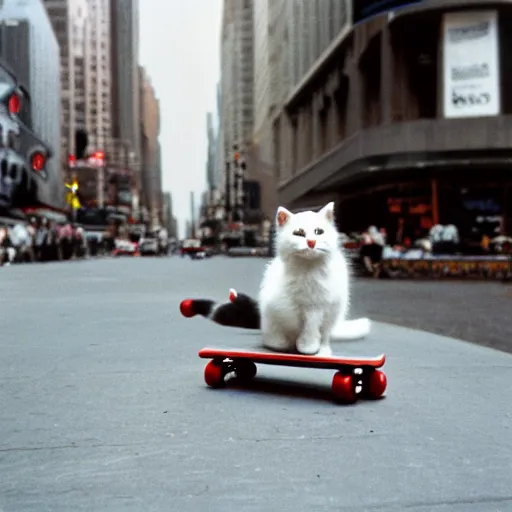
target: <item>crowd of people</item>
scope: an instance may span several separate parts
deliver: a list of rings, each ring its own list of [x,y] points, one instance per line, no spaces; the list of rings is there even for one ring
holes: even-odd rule
[[[387,241],[387,234],[384,228],[379,229],[375,226],[371,226],[360,236],[359,258],[366,273],[379,277],[380,273],[382,260],[389,259],[422,259],[443,256],[457,255],[461,249],[461,241],[458,228],[452,224],[442,225],[438,224],[433,226],[425,236],[413,241],[407,238],[400,244],[389,245]],[[472,248],[472,255],[509,255],[512,239],[504,236],[498,236],[491,239],[489,236],[483,235],[478,248]]]
[[[20,222],[0,227],[0,265],[8,265],[12,263],[22,263],[69,260],[73,258],[84,258],[88,249],[85,233],[82,227],[68,223],[57,223],[45,218],[38,219],[34,218],[27,223]]]
[[[0,224],[0,266],[21,263],[61,261],[99,256],[144,255],[165,256],[173,253],[176,249],[176,240],[169,238],[167,231],[163,226],[152,230],[145,226],[129,226],[125,223],[111,221],[108,225],[86,232],[80,224],[68,222],[58,222],[47,219],[34,217],[27,223],[20,221]]]

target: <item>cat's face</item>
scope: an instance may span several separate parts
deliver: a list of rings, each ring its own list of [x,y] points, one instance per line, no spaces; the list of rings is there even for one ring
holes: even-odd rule
[[[294,256],[310,260],[328,257],[332,253],[339,249],[339,236],[334,221],[334,203],[331,202],[318,212],[308,211],[294,214],[282,207],[278,208],[277,217],[276,246],[278,252],[284,256]]]

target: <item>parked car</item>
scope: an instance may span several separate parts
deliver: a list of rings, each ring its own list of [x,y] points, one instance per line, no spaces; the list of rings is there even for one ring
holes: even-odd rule
[[[115,239],[115,247],[112,253],[113,256],[136,256],[140,254],[138,248],[139,243],[132,242],[129,240],[119,239]]]
[[[192,238],[188,239],[185,239],[182,244],[181,251],[181,256],[183,257],[188,255],[193,259],[202,259],[206,257],[206,253],[205,249],[202,244],[201,240]]]
[[[141,256],[155,256],[159,254],[159,239],[154,235],[149,233],[144,235],[140,238],[139,245],[139,251]]]

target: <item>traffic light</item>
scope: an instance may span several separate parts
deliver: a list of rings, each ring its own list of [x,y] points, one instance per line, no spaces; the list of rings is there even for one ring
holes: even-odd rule
[[[83,160],[86,156],[85,152],[88,145],[88,136],[86,131],[82,129],[75,130],[75,155],[77,160]]]

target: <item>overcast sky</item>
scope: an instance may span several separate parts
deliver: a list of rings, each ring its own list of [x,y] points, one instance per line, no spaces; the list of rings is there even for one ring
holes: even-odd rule
[[[174,214],[179,220],[180,237],[184,236],[185,221],[190,218],[190,191],[194,191],[197,208],[201,194],[206,188],[206,159],[207,153],[206,112],[215,110],[216,96],[216,85],[220,76],[220,34],[222,7],[222,0],[140,0],[140,61],[150,76],[160,102],[161,124],[160,142],[162,149],[163,183],[164,190],[172,193]]]

